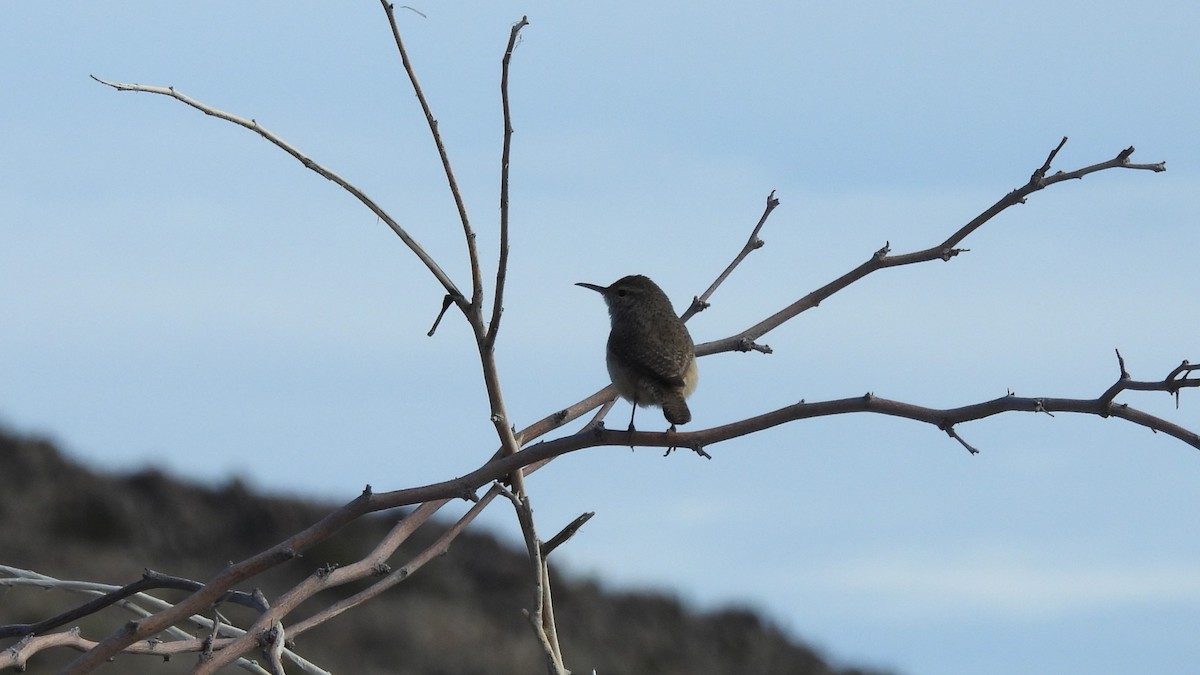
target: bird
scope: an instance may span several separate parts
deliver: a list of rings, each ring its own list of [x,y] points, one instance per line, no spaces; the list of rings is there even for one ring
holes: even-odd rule
[[[606,364],[612,383],[620,396],[634,404],[628,431],[634,431],[634,418],[638,406],[660,407],[673,432],[677,426],[688,423],[693,418],[685,400],[697,386],[698,374],[693,341],[684,323],[675,312],[666,294],[648,277],[641,275],[626,276],[607,286],[581,282],[576,285],[601,293],[608,307],[611,324],[606,350]]]

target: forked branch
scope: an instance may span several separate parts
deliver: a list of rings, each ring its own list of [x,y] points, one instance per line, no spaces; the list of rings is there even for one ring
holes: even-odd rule
[[[874,272],[885,268],[939,260],[947,261],[965,251],[957,246],[974,231],[1011,206],[1022,203],[1033,193],[1060,182],[1075,179],[1100,171],[1117,168],[1158,172],[1165,171],[1165,163],[1139,164],[1128,161],[1134,150],[1132,146],[1121,151],[1112,159],[1068,172],[1061,172],[1045,177],[1052,161],[1067,141],[1065,136],[1042,166],[1035,170],[1027,183],[1007,194],[940,243],[925,249],[903,254],[891,254],[890,244],[886,244],[863,263],[829,283],[813,291],[758,323],[730,337],[697,345],[696,350],[698,356],[730,351],[745,351],[748,346],[756,345],[756,340],[801,313],[817,306],[832,295]]]

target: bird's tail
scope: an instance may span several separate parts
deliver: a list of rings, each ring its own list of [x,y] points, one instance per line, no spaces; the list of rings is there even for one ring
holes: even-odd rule
[[[670,392],[666,392],[663,398],[662,407],[665,418],[673,425],[681,425],[690,422],[692,416],[684,398],[680,393]]]

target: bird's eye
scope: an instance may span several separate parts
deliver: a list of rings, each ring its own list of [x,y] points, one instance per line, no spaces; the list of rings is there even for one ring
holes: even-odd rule
[[[621,289],[617,291],[617,296],[622,297],[626,296],[627,292],[626,290],[622,289]]]

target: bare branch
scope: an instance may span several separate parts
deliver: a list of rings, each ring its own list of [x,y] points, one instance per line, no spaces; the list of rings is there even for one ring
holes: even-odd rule
[[[16,624],[0,626],[0,638],[31,634],[42,634],[95,613],[118,602],[152,589],[165,588],[189,591],[195,591],[203,586],[198,582],[162,574],[146,569],[141,579],[103,594],[91,601],[55,616],[33,624]],[[219,602],[233,602],[261,612],[266,608],[251,594],[238,591],[230,591],[221,598]],[[29,581],[40,582],[48,587],[61,585],[59,580],[45,577],[41,580],[35,579]],[[0,585],[4,585],[5,580],[0,579]]]
[[[495,485],[471,507],[454,525],[449,528],[431,545],[400,568],[391,570],[381,561],[377,562],[374,569],[385,574],[383,578],[369,587],[351,596],[337,602],[292,626],[290,633],[295,637],[376,596],[408,578],[427,563],[449,550],[450,543],[481,513],[500,492],[499,486]],[[373,554],[366,560],[378,560],[377,554]],[[438,506],[443,505],[447,502],[441,501]]]
[[[128,653],[165,656],[184,653],[199,653],[208,645],[219,646],[231,643],[235,637],[245,634],[240,628],[199,615],[190,616],[188,622],[212,629],[204,639],[197,639],[181,628],[171,626],[160,635],[175,638],[168,641],[155,638],[142,643],[135,643],[134,647],[124,650]],[[27,570],[0,565],[0,572],[11,576],[0,578],[0,586],[30,586],[106,596],[119,592],[123,588],[107,584],[59,579]],[[159,610],[172,606],[167,602],[142,592],[112,603],[142,618],[152,614],[146,607]],[[282,653],[305,672],[317,675],[330,675],[289,649]],[[56,639],[30,641],[34,636],[31,630],[21,642],[28,645],[25,649],[39,650],[47,647],[65,646]],[[255,673],[266,673],[246,659],[238,659],[234,665]],[[65,645],[82,651],[97,644],[80,638]],[[194,582],[178,580],[187,584],[158,584],[164,587],[188,589]],[[4,668],[5,659],[13,655],[9,650],[0,654],[0,671]],[[264,600],[258,599],[246,606],[257,607],[267,606]],[[159,576],[169,580],[178,579],[150,572],[150,577]],[[20,628],[19,623],[3,629]],[[32,651],[25,651],[24,658],[32,655]]]
[[[543,556],[548,557],[552,551],[572,537],[589,520],[596,514],[593,512],[585,512],[576,518],[548,541],[543,544],[541,548]]]
[[[694,298],[690,306],[681,316],[681,320],[686,321],[696,314],[709,306],[708,300],[717,289],[743,260],[753,251],[762,247],[765,243],[758,235],[770,214],[780,204],[773,189],[767,197],[765,209],[742,249],[733,260],[709,287],[699,296]]]
[[[1050,154],[1045,165],[1036,170],[1028,183],[1010,192],[939,244],[919,251],[896,255],[890,254],[890,246],[883,247],[869,259],[852,270],[794,302],[771,316],[733,336],[697,345],[696,352],[698,356],[736,350],[744,340],[755,340],[803,312],[815,307],[832,295],[875,271],[885,268],[939,260],[947,261],[965,250],[956,247],[970,234],[1007,208],[1025,201],[1027,196],[1053,184],[1108,169],[1119,168],[1158,171],[1165,171],[1165,163],[1147,164],[1133,164],[1128,161],[1133,151],[1132,147],[1123,150],[1113,159],[1095,164],[1067,173],[1060,172],[1045,178],[1038,178],[1065,143],[1065,139]]]
[[[235,124],[255,132],[299,161],[307,168],[335,183],[351,194],[388,225],[393,231],[430,271],[449,294],[462,299],[462,294],[448,276],[418,242],[387,213],[361,190],[338,175],[305,155],[297,149],[259,124],[253,119],[248,119],[224,112],[180,93],[172,87],[167,87],[111,82],[92,75],[92,80],[120,91],[134,91],[164,95],[175,99],[206,114]]]
[[[404,44],[396,22],[393,5],[386,0],[380,0],[385,12],[404,68],[424,113],[439,155],[463,229],[469,256],[472,279],[472,291],[470,306],[472,313],[479,314],[482,295],[482,280],[479,263],[475,234],[471,227],[464,203],[444,144],[438,129],[438,125],[422,89]]]
[[[511,140],[513,132],[508,91],[509,69],[512,54],[515,48],[520,30],[529,23],[527,17],[523,16],[521,20],[513,25],[502,61],[501,92],[503,121],[503,143],[501,163],[499,250],[493,308],[485,343],[485,350],[493,350],[503,310],[503,299],[506,281],[509,245],[509,171]]]

